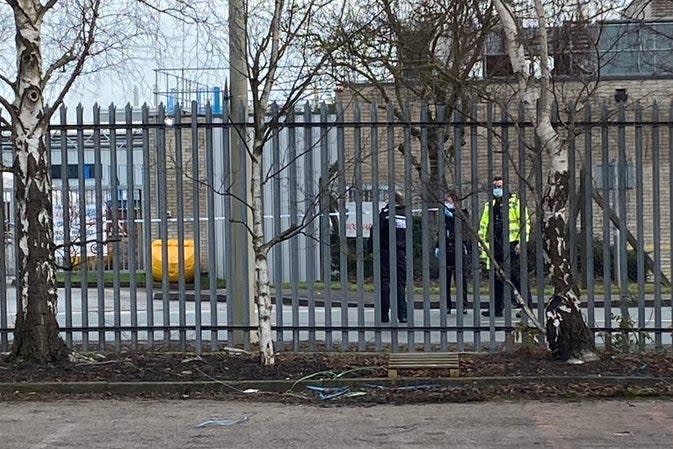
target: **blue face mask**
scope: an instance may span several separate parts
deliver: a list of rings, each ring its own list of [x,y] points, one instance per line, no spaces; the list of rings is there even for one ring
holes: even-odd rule
[[[453,216],[453,212],[455,208],[455,205],[453,204],[445,203],[444,212],[445,216],[447,217],[451,217]]]
[[[501,188],[497,188],[497,187],[493,189],[493,196],[497,198],[499,198],[503,196],[503,189]]]

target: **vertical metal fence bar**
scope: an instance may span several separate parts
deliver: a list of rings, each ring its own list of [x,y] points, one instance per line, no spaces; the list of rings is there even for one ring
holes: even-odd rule
[[[390,310],[385,310],[381,309],[381,313],[389,316],[392,329],[391,330],[391,351],[396,352],[399,348],[399,338],[397,320],[399,311],[397,309],[397,268],[396,230],[395,227],[396,206],[395,163],[395,120],[394,109],[392,105],[388,103],[387,110],[387,151],[388,203],[388,214],[389,218],[388,223],[388,270],[387,277],[389,284],[389,298]],[[382,273],[382,277],[386,275],[386,273]],[[385,270],[384,266],[381,271]]]
[[[205,128],[206,150],[206,177],[205,181],[206,199],[206,215],[208,222],[207,230],[208,236],[208,303],[212,318],[213,312],[217,318],[217,252],[215,247],[218,240],[215,236],[215,220],[220,218],[226,221],[228,217],[215,217],[215,189],[219,191],[222,187],[217,185],[215,178],[215,156],[213,152],[213,127],[215,126],[213,118],[213,105],[209,103],[206,106],[206,124]],[[201,330],[203,322],[203,299],[199,290],[195,299],[194,310],[196,317],[195,325],[197,334],[197,351],[202,343],[203,336]],[[211,328],[210,335],[210,348],[214,349],[217,344],[217,331]],[[192,133],[198,134],[199,128],[198,124],[192,124]],[[199,196],[198,190],[200,183],[200,178],[195,181],[194,188]],[[194,215],[200,218],[200,208],[194,208]],[[200,267],[201,261],[197,258]],[[213,322],[209,320],[211,327]],[[201,240],[194,237],[196,241]]]
[[[234,322],[233,315],[233,298],[231,285],[234,281],[233,276],[233,264],[237,263],[230,256],[233,245],[232,198],[229,194],[232,188],[231,165],[231,150],[230,141],[232,129],[230,118],[230,103],[227,92],[224,93],[227,100],[223,102],[223,121],[222,142],[223,154],[222,161],[223,185],[225,194],[224,203],[224,218],[225,222],[224,231],[225,248],[223,264],[225,271],[227,296],[226,309],[226,322],[228,326]],[[216,286],[211,280],[209,293],[210,309],[210,326],[218,326],[219,322],[218,315],[218,307]],[[206,155],[207,183],[215,183],[214,174],[213,150],[211,144],[210,153]],[[215,327],[211,327],[211,350],[216,351],[219,346],[219,332]],[[211,221],[211,213],[214,218],[214,207],[208,207],[208,220]],[[228,342],[232,341],[233,330],[229,329],[226,333]],[[213,195],[209,200],[214,205],[214,191],[210,188],[208,195]],[[209,133],[212,140],[212,131],[206,130],[206,139]],[[209,111],[212,122],[212,107]],[[209,227],[208,231],[210,236],[211,231]],[[212,232],[214,238],[214,227]]]
[[[60,109],[60,123],[62,127],[60,135],[61,163],[61,198],[63,229],[63,256],[64,254],[63,266],[66,267],[64,274],[65,318],[66,328],[71,328],[73,324],[72,293],[71,247],[70,214],[70,191],[68,167],[67,111],[68,109],[63,105]],[[81,322],[82,328],[88,328],[88,310],[84,308],[84,304],[80,304],[81,312]],[[71,331],[66,331],[66,344],[71,348],[73,343],[73,335]],[[88,343],[88,332],[84,331],[82,334],[82,341],[83,349],[86,350]],[[17,271],[17,279],[20,278],[18,269]],[[17,261],[19,252],[15,252]],[[17,298],[19,290],[17,285]]]
[[[629,318],[628,302],[630,301],[628,287],[629,283],[627,265],[627,242],[624,234],[626,230],[627,223],[626,194],[626,140],[625,111],[624,103],[623,102],[618,105],[618,119],[620,123],[618,126],[618,158],[617,173],[618,201],[619,229],[617,229],[618,241],[618,248],[614,248],[619,256],[619,263],[617,267],[617,275],[619,280],[620,304],[622,319]]]
[[[7,293],[7,283],[6,248],[8,241],[8,221],[6,215],[4,181],[4,177],[0,183],[0,233],[2,237],[2,242],[0,242],[0,330],[0,351],[7,352],[9,343],[8,332],[4,330],[8,328],[8,319],[7,314],[8,310]],[[0,163],[4,163],[4,152],[2,146],[0,146]],[[51,149],[50,142],[47,147],[49,153]],[[4,140],[2,135],[0,132],[0,140]]]
[[[89,244],[88,241],[86,203],[86,199],[84,165],[84,160],[85,150],[84,146],[83,113],[83,108],[80,103],[76,109],[77,135],[76,141],[77,151],[77,169],[78,207],[79,225],[78,246],[79,261],[77,266],[72,268],[79,269],[80,279],[80,291],[82,307],[82,311],[88,313],[88,253],[87,248]]]
[[[170,344],[170,332],[167,328],[170,324],[170,304],[168,270],[168,215],[166,180],[166,137],[165,116],[166,112],[163,105],[160,105],[157,116],[156,157],[157,155],[157,172],[158,214],[160,219],[159,234],[161,245],[162,295],[162,305],[164,334],[163,339],[166,344]]]
[[[19,218],[19,213],[18,206],[16,201],[11,201],[11,215],[13,222],[13,246],[14,258],[15,280],[15,310],[19,310],[21,306],[19,302],[22,285],[21,273],[22,263],[20,256],[19,258],[20,251],[19,244],[19,240],[16,233],[18,228]],[[16,157],[16,147],[12,141],[11,161],[13,162]],[[12,178],[13,194],[14,199],[16,196],[16,179]],[[67,299],[68,289],[64,288],[66,297]],[[67,272],[64,281],[67,286]]]
[[[152,253],[154,249],[152,245],[152,214],[151,203],[153,199],[150,174],[151,161],[150,154],[149,107],[145,103],[142,108],[142,127],[143,177],[142,181],[143,185],[142,192],[144,255],[145,283],[146,307],[147,343],[149,348],[152,349],[154,340],[154,303],[152,263]],[[99,308],[102,297],[99,290]],[[97,183],[100,178],[97,174]],[[159,170],[154,170],[157,174]]]
[[[635,116],[636,125],[635,129],[636,183],[636,212],[637,234],[636,256],[637,262],[637,295],[638,317],[638,328],[642,328],[646,326],[645,308],[645,272],[644,253],[645,249],[644,244],[644,213],[643,209],[644,197],[643,154],[643,128],[640,122],[642,122],[642,107],[639,101],[636,105]],[[620,232],[623,241],[625,252],[627,243],[626,234],[628,220],[626,215],[624,215],[624,232]],[[623,202],[626,209],[626,199],[628,184],[628,179],[623,180],[627,185],[625,186]],[[645,341],[641,333],[639,339],[640,348],[644,349]],[[630,289],[626,289],[626,295],[631,296]],[[627,283],[631,279],[627,270]],[[624,168],[624,175],[627,176],[626,166]],[[623,164],[626,165],[626,157]],[[628,262],[626,265],[628,271]]]
[[[520,200],[518,213],[519,217],[519,242],[520,246],[519,255],[519,266],[513,268],[518,270],[518,274],[520,282],[520,293],[523,299],[531,305],[532,298],[530,298],[530,286],[528,274],[528,241],[530,237],[527,231],[527,226],[526,211],[528,210],[527,203],[527,145],[524,134],[522,131],[519,135],[518,156],[518,195]],[[574,185],[574,167],[569,171],[572,185]],[[525,118],[524,111],[520,108],[520,118]],[[570,196],[572,194],[574,187],[570,189]],[[569,159],[574,160],[574,153]],[[574,139],[570,144],[574,146]],[[575,151],[572,147],[570,152]],[[571,230],[575,226],[570,226]],[[525,315],[521,315],[523,316],[525,323]],[[552,111],[556,111],[555,107]]]
[[[439,286],[439,324],[442,329],[439,331],[440,341],[440,347],[442,351],[448,351],[448,345],[446,328],[447,314],[447,300],[449,293],[447,287],[446,252],[446,240],[445,217],[442,209],[443,205],[443,198],[437,198],[433,207],[437,206],[437,211],[435,216],[438,232],[437,249],[438,247]],[[440,127],[437,145],[438,147],[437,164],[436,168],[439,180],[446,181],[446,162],[445,145],[444,141],[446,133],[446,127]],[[424,326],[428,326],[432,325],[431,299],[425,291],[425,287],[428,283],[427,279],[424,283],[424,297],[423,301],[424,315]],[[424,341],[424,351],[430,351],[432,343],[432,333],[426,330]],[[444,105],[438,112],[437,120],[440,122],[448,122],[447,110]],[[427,130],[424,134],[427,146]],[[423,222],[430,221],[426,218],[423,218]],[[424,235],[429,231],[423,230]],[[425,162],[426,158],[421,159]]]
[[[539,205],[536,209],[536,217],[534,229],[534,233],[536,242],[536,284],[537,304],[538,322],[545,322],[545,294],[544,251],[543,211]],[[537,192],[543,192],[544,176],[543,159],[542,149],[539,144],[539,140],[535,140],[535,152],[536,156],[535,169],[535,184]]]
[[[192,101],[190,116],[190,128],[192,152],[192,216],[194,243],[194,329],[195,333],[194,338],[194,348],[197,354],[201,354],[201,217],[199,187],[200,176],[199,173],[199,131],[198,120],[199,106],[196,101]],[[213,248],[215,242],[209,238],[208,241],[208,249]],[[207,121],[207,126],[211,129],[212,121]],[[204,142],[206,146],[212,144],[212,140]],[[211,272],[208,277],[217,276]]]
[[[478,132],[479,114],[479,107],[475,104],[472,108],[472,116],[473,124],[470,129],[471,178],[471,192],[470,192],[472,216],[470,222],[473,231],[477,232],[479,228],[480,218],[479,189],[480,182],[479,167],[479,136]],[[472,295],[473,325],[476,329],[473,335],[475,351],[480,351],[481,347],[481,333],[479,329],[481,326],[481,315],[480,311],[481,299],[481,270],[479,260],[480,249],[478,242],[474,240],[472,233],[469,233],[471,242],[471,257],[470,261],[472,274]]]
[[[327,106],[323,101],[320,111],[320,146],[321,178],[320,189],[322,217],[321,240],[323,255],[322,265],[324,288],[324,306],[325,334],[325,342],[327,351],[331,351],[333,347],[333,334],[330,328],[332,325],[332,238],[333,232],[332,227],[331,204],[332,170],[331,172],[328,142],[329,137],[328,116]]]
[[[219,326],[218,311],[217,257],[214,246],[216,241],[215,228],[215,185],[216,187],[213,141],[213,127],[208,125],[205,129],[205,153],[206,175],[206,202],[208,253],[209,300],[210,312],[210,326]],[[229,169],[230,159],[229,133],[230,127],[225,124],[222,131],[223,165],[223,183],[225,196],[230,186],[230,173]],[[225,234],[224,238],[226,253],[232,248],[231,237],[231,205],[230,198],[227,194],[224,203]],[[219,332],[215,327],[211,327],[210,346],[212,351],[216,351],[219,346]],[[206,108],[205,120],[207,124],[213,124],[213,110],[211,104]],[[232,281],[229,269],[231,263],[224,263],[225,268],[227,292],[230,292],[229,286]],[[231,296],[227,295],[227,324],[232,323],[232,317]],[[225,101],[223,117],[229,117],[227,109],[229,102]],[[231,341],[231,332],[227,332],[228,341]]]
[[[592,112],[590,103],[585,104],[585,111],[584,120],[587,124],[584,129],[584,178],[582,195],[584,200],[583,209],[584,216],[583,221],[584,244],[586,257],[583,261],[585,271],[587,290],[587,313],[588,325],[590,329],[595,327],[595,306],[594,263],[593,224],[593,154],[592,121]]]
[[[495,134],[494,125],[494,119],[495,105],[489,102],[487,113],[487,124],[488,128],[487,141],[487,167],[486,194],[486,201],[484,205],[485,209],[492,204],[492,196],[491,191],[494,174],[494,154],[495,150],[494,141]],[[495,296],[494,292],[495,280],[495,271],[490,262],[491,269],[488,272],[489,294],[489,345],[491,351],[495,351],[497,346],[496,339],[494,314],[495,306]],[[493,226],[490,225],[487,231],[489,251],[493,246],[494,237]],[[489,224],[493,221],[489,219]]]
[[[97,103],[93,109],[93,120],[94,128],[93,133],[94,159],[94,173],[95,181],[94,185],[96,206],[96,238],[98,241],[96,245],[97,251],[97,319],[98,325],[101,329],[98,334],[98,338],[99,346],[104,346],[105,338],[105,333],[102,329],[105,322],[105,296],[104,273],[107,258],[104,253],[109,246],[103,243],[106,238],[107,232],[105,229],[107,210],[105,206],[102,189],[103,171],[101,145],[101,134],[100,107]]]
[[[430,146],[428,140],[428,129],[430,122],[428,104],[423,104],[421,111],[421,154],[421,191],[422,195],[421,208],[421,254],[423,269],[423,327],[432,326],[432,317],[430,311],[432,304],[432,299],[430,295],[431,280],[430,275],[430,215],[428,211],[428,205],[437,210],[436,216],[439,231],[443,231],[439,218],[445,216],[442,212],[442,196],[445,192],[430,194],[439,186],[433,186],[430,181]],[[423,335],[423,351],[429,351],[432,343],[432,336],[429,330],[424,330]],[[435,141],[434,145],[438,154],[443,150],[440,145],[440,141]],[[439,297],[440,305],[438,309],[442,310],[442,297],[440,293]],[[411,179],[407,179],[407,184],[411,184]],[[434,120],[438,121],[439,117],[435,116]],[[440,236],[444,232],[439,232]],[[434,178],[440,180],[443,178]]]
[[[405,299],[407,322],[408,329],[414,327],[414,276],[414,264],[413,207],[411,183],[412,183],[411,160],[412,147],[411,142],[411,113],[408,103],[404,110],[404,120],[403,137],[405,149],[404,154],[404,190],[406,217],[407,223],[405,231],[405,239],[406,257],[405,261],[406,283]],[[427,216],[426,196],[427,177],[427,164],[422,162],[424,167],[421,179],[421,200]],[[424,278],[429,280],[429,276],[425,277],[426,271],[426,263],[425,258],[427,252],[423,244],[427,244],[427,233],[423,233],[422,238],[422,248],[423,258],[422,267]],[[407,345],[408,351],[415,351],[415,336],[412,330],[407,331]],[[421,117],[422,127],[425,133],[427,118],[427,105],[423,104],[421,108]],[[426,134],[425,146],[421,148],[422,161],[426,161],[427,149],[427,136]]]
[[[289,190],[289,226],[297,225],[297,162],[296,141],[295,112],[292,110],[287,113],[288,131]],[[292,303],[293,348],[295,352],[299,350],[300,332],[296,329],[299,324],[299,294],[298,289],[299,275],[298,270],[299,266],[298,257],[298,237],[296,235],[290,239],[289,247],[290,251],[290,276]]]
[[[456,314],[456,324],[458,329],[456,334],[458,351],[464,351],[464,333],[462,329],[464,325],[463,308],[463,289],[468,288],[463,283],[463,271],[466,267],[463,266],[463,244],[462,223],[459,216],[454,215],[455,245],[455,257],[454,276],[456,288],[456,294],[454,298]],[[454,149],[455,171],[455,185],[454,192],[460,198],[462,198],[462,176],[463,171],[462,162],[462,148],[464,136],[464,115],[463,111],[466,110],[466,106],[459,103],[460,109],[456,109],[455,114],[455,121],[460,124],[456,128],[454,139],[455,145]],[[447,294],[452,293],[448,290]],[[457,208],[461,206],[457,204]]]
[[[201,179],[199,165],[200,161],[199,152],[199,125],[198,120],[199,104],[195,101],[191,102],[191,124],[192,192],[192,214],[195,264],[194,271],[194,315],[195,337],[195,352],[200,355],[202,351],[202,328],[201,265],[201,250],[200,185]],[[208,220],[208,226],[213,226],[213,235],[208,234],[207,246],[209,270],[208,277],[217,279],[217,274],[215,266],[215,245],[214,232],[215,222]],[[210,120],[206,119],[206,125],[211,131],[210,140],[204,144],[212,146],[212,116]],[[209,178],[206,183],[210,192],[216,187]],[[212,115],[210,102],[206,106],[207,114]]]
[[[662,280],[661,273],[662,269],[661,244],[661,218],[660,171],[662,164],[660,164],[659,111],[658,103],[654,102],[652,109],[652,204],[653,239],[654,251],[653,255],[654,267],[654,305],[655,327],[659,329],[662,327]],[[656,332],[654,342],[656,348],[662,348],[662,336],[661,332]]]
[[[576,218],[580,206],[577,201],[577,196],[576,153],[577,149],[576,134],[576,113],[571,105],[568,105],[570,110],[568,120],[570,126],[567,131],[568,151],[568,164],[569,182],[568,203],[569,216],[568,237],[569,253],[571,262],[570,265],[572,278],[575,282],[579,280],[579,274],[577,270],[577,252],[578,248],[577,241],[577,222]],[[559,123],[558,110],[555,106],[554,111],[554,121]]]
[[[46,154],[47,165],[52,168],[52,136],[51,125],[47,130],[45,136],[45,143],[47,151]],[[2,128],[0,125],[0,141],[5,139],[2,139]],[[2,159],[2,151],[0,148],[0,162]],[[0,117],[2,112],[0,109]],[[10,142],[11,144],[11,139]],[[53,182],[53,177],[52,180]]]
[[[121,332],[119,329],[121,325],[120,275],[120,253],[119,210],[119,190],[117,148],[116,133],[116,107],[112,104],[109,108],[110,156],[111,214],[111,226],[112,234],[111,239],[113,243],[113,301],[115,334],[115,346],[117,350],[121,350]]]
[[[373,264],[374,306],[375,346],[375,351],[380,351],[382,347],[381,316],[381,303],[380,299],[381,291],[381,275],[380,254],[379,213],[380,206],[379,173],[379,159],[380,153],[379,130],[376,124],[378,121],[378,104],[372,103],[370,110],[370,121],[372,124],[370,129],[371,137],[371,153],[372,185],[372,227],[370,234]]]
[[[127,210],[126,217],[128,241],[128,260],[129,282],[130,314],[130,323],[132,328],[131,335],[131,344],[133,349],[137,348],[138,336],[137,328],[138,324],[137,289],[137,281],[136,277],[137,265],[137,236],[136,213],[135,188],[135,174],[133,132],[133,110],[130,104],[126,105],[126,144]]]
[[[348,319],[348,289],[349,285],[348,272],[348,257],[349,249],[346,234],[346,210],[345,205],[348,193],[346,183],[345,139],[343,122],[344,120],[344,113],[341,103],[337,107],[337,119],[338,123],[336,128],[337,138],[338,165],[339,169],[338,176],[338,209],[339,217],[340,267],[339,271],[340,275],[341,301],[340,307],[342,332],[341,344],[342,350],[347,350],[349,345],[349,339],[348,332],[344,329],[349,326]]]
[[[428,206],[441,211],[439,207],[442,203],[440,194],[434,193],[430,179],[430,147],[428,139],[428,128],[430,124],[430,117],[428,104],[424,103],[421,108],[421,162],[421,259],[423,282],[423,326],[426,327],[432,324],[427,318],[430,314],[430,239],[430,216],[428,210]],[[430,331],[423,331],[423,349],[430,346]],[[409,326],[414,328],[415,324],[414,314],[415,304],[412,304],[409,320]],[[415,258],[412,250],[412,258],[407,257],[407,264],[411,258],[412,268],[411,286],[413,291],[414,281],[413,263]],[[410,187],[413,181],[411,167],[409,163],[409,176],[404,183]],[[438,152],[437,146],[438,142],[434,142],[435,147]]]
[[[7,250],[9,241],[7,232],[10,232],[10,221],[5,209],[5,185],[4,180],[0,185],[0,233],[2,236],[2,248],[0,248],[0,328],[7,329],[7,309],[9,308],[7,302]],[[2,330],[0,333],[0,351],[6,352],[9,346],[9,337],[7,331]],[[48,138],[47,147],[49,150],[47,154],[51,154],[51,133],[46,134]],[[0,145],[0,163],[5,161],[3,148]],[[0,141],[5,141],[0,128]],[[51,168],[51,157],[48,164]],[[14,180],[12,180],[12,193],[13,187]],[[0,111],[0,116],[2,115],[2,111]]]
[[[272,179],[273,197],[273,235],[280,235],[282,230],[281,203],[281,178],[280,135],[280,120],[278,106],[274,101],[270,109],[273,126],[271,139],[272,151],[272,171],[273,175]],[[273,253],[273,262],[274,270],[273,275],[275,287],[276,325],[280,330],[284,326],[283,314],[283,292],[282,288],[283,282],[283,246],[280,242],[272,249]],[[284,350],[284,332],[281,330],[276,335],[276,345],[279,351]]]
[[[355,126],[353,132],[355,155],[355,189],[354,189],[356,208],[356,265],[358,317],[358,347],[361,352],[365,349],[365,334],[364,330],[365,322],[364,297],[364,253],[363,230],[362,183],[362,167],[364,163],[361,131],[362,115],[360,104],[356,103],[354,106],[354,118]]]
[[[182,105],[178,105],[174,112],[174,124],[175,148],[174,173],[176,177],[175,183],[176,193],[177,225],[178,263],[178,321],[180,328],[179,333],[180,348],[183,352],[186,348],[186,333],[185,329],[186,323],[185,272],[185,267],[184,260],[185,256],[184,201],[184,190],[183,180],[184,172],[183,161],[182,130]]]
[[[309,339],[309,349],[314,351],[316,335],[315,329],[316,325],[315,283],[316,279],[315,266],[315,244],[314,240],[315,236],[314,217],[315,217],[313,175],[313,139],[312,110],[310,104],[307,102],[304,109],[304,150],[303,154],[304,170],[304,211],[306,258],[306,278],[308,286],[308,313]]]
[[[501,173],[504,187],[501,208],[503,226],[501,239],[502,243],[503,257],[502,268],[506,276],[510,279],[512,278],[511,270],[512,266],[511,262],[509,236],[510,232],[509,213],[509,197],[512,192],[509,173],[510,167],[510,158],[513,158],[509,137],[509,127],[505,124],[502,129],[503,143],[503,150],[501,156],[501,160],[502,168]],[[512,290],[508,283],[504,283],[503,294],[503,311],[506,328],[510,328],[512,324],[511,311],[512,305],[511,300]],[[518,133],[525,133],[525,116],[518,114],[518,126],[515,128]],[[505,333],[505,341],[509,341],[511,337],[511,331],[507,330]],[[502,111],[503,117],[509,117],[508,111]],[[523,111],[520,107],[518,111]]]
[[[668,130],[668,138],[669,146],[668,150],[669,170],[669,191],[668,189],[669,197],[669,223],[673,223],[673,101],[672,99],[669,108],[668,123],[669,121]],[[668,272],[669,280],[673,280],[673,226],[669,226],[669,274]],[[673,287],[670,287],[670,311],[672,317],[673,315]],[[673,341],[671,345],[673,347]]]
[[[255,301],[247,300],[243,302],[243,314],[244,318],[243,323],[246,327],[243,333],[243,346],[244,350],[250,350],[251,344],[251,333],[250,329],[251,323],[251,304],[253,308],[257,307]],[[245,101],[240,101],[238,105],[239,109],[239,117],[245,117],[244,121],[238,128],[243,135],[241,139],[243,148],[248,152],[252,150],[249,145],[249,135],[251,130],[247,126],[247,113]],[[254,263],[254,254],[250,254],[250,247],[249,245],[244,253],[246,265]],[[252,285],[249,283],[254,282],[254,274],[252,279],[250,279],[250,270],[245,270],[245,274],[244,285]],[[243,159],[243,166],[249,167],[251,163],[250,158],[247,153]],[[249,207],[245,199],[242,203],[244,208]],[[246,189],[249,189],[249,184],[246,179]],[[255,313],[254,319],[257,320],[258,314]],[[245,212],[244,216],[249,216]],[[254,285],[250,287],[254,290]]]
[[[611,168],[609,162],[609,134],[608,121],[609,119],[607,105],[603,105],[601,116],[601,156],[602,178],[602,192],[604,197],[603,218],[603,246],[602,250],[604,295],[604,326],[607,328],[611,327],[611,278],[612,274],[611,265],[610,237],[611,233],[611,228],[609,212],[611,207],[610,194],[611,179],[610,174]]]

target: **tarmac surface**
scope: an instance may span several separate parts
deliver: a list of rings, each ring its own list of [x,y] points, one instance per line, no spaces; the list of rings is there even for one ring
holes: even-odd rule
[[[460,404],[380,405],[369,407],[324,407],[267,403],[194,400],[65,400],[41,402],[4,402],[0,408],[0,449],[95,448],[133,449],[140,448],[182,449],[195,448],[487,448],[611,448],[670,448],[673,437],[673,401],[669,400],[554,402],[527,401]],[[241,421],[227,426],[195,427],[208,418]]]

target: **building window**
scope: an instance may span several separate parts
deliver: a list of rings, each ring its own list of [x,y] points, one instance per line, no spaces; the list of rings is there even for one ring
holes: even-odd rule
[[[598,44],[600,55],[600,67],[601,75],[608,76],[637,76],[660,75],[673,75],[673,23],[623,23],[619,24],[606,24],[602,29]]]
[[[83,179],[87,180],[95,178],[95,173],[94,164],[84,164],[83,169]],[[68,179],[79,179],[79,168],[78,164],[69,164],[66,171]],[[56,164],[51,166],[52,179],[57,180],[63,179],[62,166],[61,164]]]

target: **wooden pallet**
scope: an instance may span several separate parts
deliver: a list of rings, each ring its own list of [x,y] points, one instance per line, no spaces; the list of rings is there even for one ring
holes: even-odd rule
[[[446,352],[411,352],[407,353],[391,353],[389,357],[388,374],[388,378],[398,378],[398,369],[449,369],[450,377],[459,377],[459,354]]]

